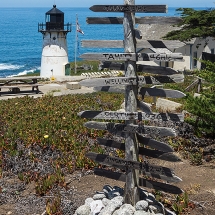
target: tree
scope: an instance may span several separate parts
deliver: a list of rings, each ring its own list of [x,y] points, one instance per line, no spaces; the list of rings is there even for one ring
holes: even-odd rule
[[[193,97],[192,95],[188,95],[185,106],[189,113],[190,112],[191,113],[196,117],[188,119],[188,122],[195,126],[196,131],[197,133],[211,136],[215,137],[215,71],[215,63],[208,61],[202,61],[204,60],[200,61],[205,64],[206,68],[202,70],[196,70],[195,73],[206,81],[208,82],[207,87],[202,93],[200,97]]]
[[[209,36],[214,37],[215,37],[215,9],[209,8],[211,9],[203,10],[195,10],[191,8],[179,8],[175,11],[177,11],[180,13],[182,20],[183,21],[176,26],[181,27],[181,28],[182,29],[169,32],[163,39],[173,40],[188,41],[196,37],[202,37],[204,38]]]

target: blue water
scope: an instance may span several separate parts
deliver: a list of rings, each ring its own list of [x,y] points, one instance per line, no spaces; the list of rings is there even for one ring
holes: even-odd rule
[[[1,8],[0,19],[0,77],[5,77],[17,75],[24,75],[28,73],[38,72],[40,68],[42,48],[42,34],[38,32],[38,23],[45,23],[45,13],[53,7],[48,8]],[[87,8],[58,8],[64,12],[65,19],[65,23],[72,23],[72,32],[67,35],[69,61],[74,61],[75,45],[75,33],[76,29],[75,25],[76,21],[76,13],[78,16],[79,24],[85,35],[78,34],[79,41],[78,50],[78,56],[87,52],[97,52],[106,51],[117,52],[122,50],[116,49],[111,49],[85,48],[81,47],[80,41],[89,39],[98,40],[123,40],[123,29],[122,25],[90,25],[86,23],[86,17],[100,17],[115,16],[120,17],[124,15],[120,13],[96,13],[91,11]],[[137,17],[146,16],[177,16],[176,8],[169,8],[167,14],[136,14]]]

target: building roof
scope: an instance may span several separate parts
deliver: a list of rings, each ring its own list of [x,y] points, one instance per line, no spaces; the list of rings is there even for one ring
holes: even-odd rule
[[[64,14],[62,11],[56,8],[56,5],[53,5],[53,8],[47,12],[46,11],[46,15],[55,14]]]

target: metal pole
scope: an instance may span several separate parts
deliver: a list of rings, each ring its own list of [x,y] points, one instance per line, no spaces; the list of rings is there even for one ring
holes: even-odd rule
[[[125,12],[124,15],[123,25],[124,27],[124,53],[136,53],[136,47],[135,32],[134,28],[135,24],[135,13]],[[138,187],[139,181],[139,170],[127,170],[127,173],[125,187],[125,202],[129,204],[135,205],[139,198],[139,191]],[[135,134],[130,133],[126,133],[125,144],[125,160],[139,161],[138,156],[139,153],[138,146]],[[125,112],[137,112],[137,86],[129,85],[125,87]],[[129,60],[125,62],[125,77],[137,77],[136,72],[136,61],[131,61]],[[124,0],[124,5],[135,5],[135,0]],[[134,120],[126,121],[126,124],[132,124],[136,122]]]
[[[75,36],[75,75],[77,72],[76,67],[76,63],[77,49],[78,35],[77,32],[78,34],[77,30],[77,27],[78,17],[76,13],[76,26],[75,33],[76,31]]]

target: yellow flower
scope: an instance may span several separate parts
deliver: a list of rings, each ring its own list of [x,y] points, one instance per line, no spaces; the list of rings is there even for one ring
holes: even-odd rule
[[[44,135],[44,137],[46,140],[49,136],[50,135]]]

